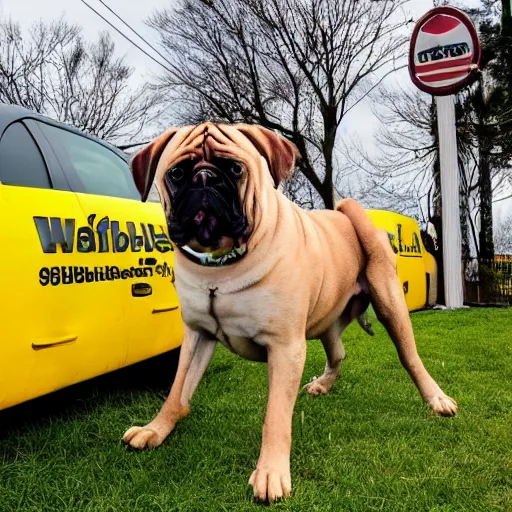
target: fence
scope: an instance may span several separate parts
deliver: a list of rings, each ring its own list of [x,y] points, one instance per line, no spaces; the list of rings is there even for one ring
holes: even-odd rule
[[[499,255],[493,260],[482,260],[472,259],[465,262],[464,267],[464,298],[466,302],[472,303],[499,304],[512,305],[512,255]]]

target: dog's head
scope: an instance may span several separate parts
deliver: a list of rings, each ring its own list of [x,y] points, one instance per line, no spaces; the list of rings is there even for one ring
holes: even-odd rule
[[[293,172],[298,152],[294,144],[274,132],[256,125],[217,125],[206,123],[199,126],[168,130],[132,158],[131,167],[136,186],[145,201],[154,180],[167,218],[170,237],[178,247],[187,246],[200,253],[231,250],[245,243],[258,222],[258,211],[261,207],[260,202],[267,190],[277,188],[279,183]]]

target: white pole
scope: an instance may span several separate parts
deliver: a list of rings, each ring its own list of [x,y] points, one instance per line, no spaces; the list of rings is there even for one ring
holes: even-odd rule
[[[462,262],[461,243],[461,236],[459,194],[459,176],[458,167],[454,96],[436,96],[439,140],[441,189],[442,199],[442,229],[445,301],[448,308],[459,308],[463,306]]]

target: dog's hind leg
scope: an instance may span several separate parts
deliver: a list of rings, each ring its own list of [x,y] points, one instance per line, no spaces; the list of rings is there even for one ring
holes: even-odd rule
[[[330,390],[340,372],[342,363],[346,356],[345,349],[341,337],[344,330],[353,320],[357,318],[359,323],[364,323],[362,316],[368,308],[370,301],[370,296],[362,291],[361,293],[351,298],[344,311],[337,321],[332,324],[320,337],[322,343],[327,357],[324,372],[320,377],[314,379],[303,387],[310,394],[314,396],[322,394],[327,394]],[[372,327],[362,326],[365,331],[373,335]]]
[[[185,332],[181,349],[177,372],[169,395],[158,414],[150,423],[143,427],[133,426],[123,435],[123,442],[134,448],[140,449],[159,446],[173,430],[177,422],[189,412],[189,402],[207,367],[214,353],[216,342],[209,339],[202,334],[191,330],[185,325]]]
[[[425,368],[417,351],[410,317],[403,291],[400,284],[396,268],[396,257],[391,247],[386,233],[382,230],[378,230],[373,224],[369,216],[359,204],[353,200],[344,199],[337,208],[349,217],[357,233],[359,239],[367,255],[367,265],[365,271],[368,287],[377,317],[385,327],[396,347],[400,360],[418,389],[422,397],[430,406],[434,413],[442,415],[454,415],[457,411],[457,406],[455,401],[444,393]]]
[[[340,318],[325,331],[320,337],[323,346],[326,353],[327,359],[325,365],[324,373],[319,377],[306,384],[304,388],[309,394],[315,396],[328,393],[335,381],[340,371],[342,363],[346,356],[345,349],[340,337],[346,325]]]
[[[417,350],[409,314],[402,289],[395,270],[390,262],[384,271],[381,265],[373,266],[370,261],[367,268],[367,277],[372,298],[372,302],[379,321],[384,325],[396,348],[401,362],[415,384],[424,400],[429,404],[433,412],[440,415],[454,415],[457,411],[457,406],[454,400],[444,393],[425,368]]]

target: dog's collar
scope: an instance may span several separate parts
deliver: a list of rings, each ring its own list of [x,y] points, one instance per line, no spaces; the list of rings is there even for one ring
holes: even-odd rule
[[[247,244],[243,243],[240,247],[234,248],[227,252],[218,254],[210,253],[200,253],[195,251],[188,246],[187,245],[179,247],[180,251],[190,260],[202,266],[214,267],[218,267],[232,264],[243,258],[247,252]]]

